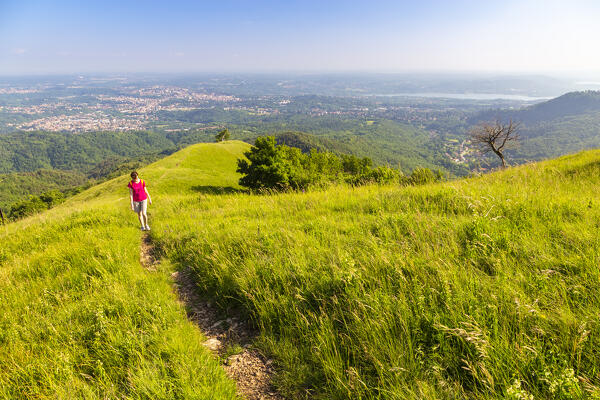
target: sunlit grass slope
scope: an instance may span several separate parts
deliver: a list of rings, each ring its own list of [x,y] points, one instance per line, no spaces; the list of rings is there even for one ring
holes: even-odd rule
[[[202,339],[197,329],[188,321],[171,288],[169,263],[165,261],[158,272],[146,272],[139,263],[140,234],[135,216],[129,209],[126,176],[95,187],[40,215],[0,228],[0,398],[71,399],[235,399],[235,388],[214,359],[201,345]],[[193,146],[147,168],[147,176],[142,172],[155,199],[176,198],[179,192],[194,193],[194,186],[237,181],[230,167],[248,146],[239,141],[224,144]]]
[[[279,371],[276,382],[282,392],[292,398],[355,399],[454,398],[580,398],[600,396],[600,302],[599,291],[600,151],[590,151],[556,160],[523,166],[481,177],[421,187],[336,187],[320,192],[258,196],[237,193],[216,195],[197,186],[234,186],[207,178],[200,159],[194,170],[174,161],[148,168],[144,175],[157,181],[153,237],[173,263],[195,270],[200,287],[222,303],[242,306],[260,329],[260,347],[275,357]]]
[[[599,290],[600,152],[593,151],[474,178],[421,187],[335,187],[325,191],[259,196],[237,193],[236,160],[249,146],[240,142],[195,145],[140,170],[156,203],[151,207],[152,236],[167,258],[157,273],[146,272],[138,265],[140,233],[128,205],[125,177],[96,186],[44,214],[1,228],[0,247],[0,398],[234,398],[234,387],[200,345],[202,339],[174,298],[168,278],[172,268],[192,268],[201,288],[221,304],[244,308],[260,330],[259,346],[275,358],[278,369],[276,384],[289,398],[358,399],[453,398],[582,398],[600,396],[600,301]]]

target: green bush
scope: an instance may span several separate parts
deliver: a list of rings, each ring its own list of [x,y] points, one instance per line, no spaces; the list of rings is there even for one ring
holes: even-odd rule
[[[387,184],[398,183],[403,176],[401,171],[385,166],[381,166],[373,169],[368,169],[361,173],[360,174],[352,175],[346,178],[346,182],[354,186],[356,186],[373,183],[380,184]]]
[[[57,190],[53,190],[41,194],[40,196],[36,196],[30,195],[28,200],[23,200],[16,203],[11,206],[8,213],[8,217],[12,219],[18,219],[26,217],[48,209],[58,204],[62,203],[65,199],[65,195],[61,192]]]
[[[14,219],[18,219],[35,214],[44,210],[48,209],[47,203],[43,201],[40,197],[36,196],[29,196],[29,199],[18,202],[12,206],[9,212],[9,218]]]
[[[239,181],[240,185],[253,189],[274,189],[289,187],[289,177],[287,171],[289,168],[281,150],[281,146],[277,147],[275,141],[275,137],[259,137],[250,151],[245,153],[247,160],[243,159],[238,160],[238,172],[245,175]]]
[[[422,185],[436,182],[441,181],[443,177],[440,171],[433,171],[428,168],[423,168],[419,167],[414,170],[411,175],[403,179],[403,183],[407,185]]]
[[[63,202],[65,198],[65,195],[61,192],[57,190],[53,190],[41,194],[39,197],[42,202],[46,203],[47,207],[50,208],[54,206]]]
[[[366,157],[362,158],[351,155],[345,155],[339,156],[330,152],[320,152],[313,149],[308,153],[303,153],[300,149],[283,145],[277,145],[275,137],[259,137],[250,151],[245,153],[246,159],[239,160],[237,172],[245,175],[239,180],[240,185],[253,189],[287,190],[285,189],[302,190],[312,187],[325,187],[334,182],[344,182],[354,185],[373,183],[384,184],[397,183],[402,175],[400,171],[389,167],[381,167],[373,168],[372,160]]]
[[[230,138],[230,134],[228,129],[226,128],[217,133],[215,136],[215,140],[216,142],[220,142],[231,139]]]

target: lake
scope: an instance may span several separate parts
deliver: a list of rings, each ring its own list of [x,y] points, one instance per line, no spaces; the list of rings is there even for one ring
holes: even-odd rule
[[[468,100],[502,100],[525,101],[543,101],[553,98],[551,97],[538,97],[522,95],[491,93],[400,93],[396,94],[375,94],[369,96],[394,97],[412,97],[435,98],[444,98]]]

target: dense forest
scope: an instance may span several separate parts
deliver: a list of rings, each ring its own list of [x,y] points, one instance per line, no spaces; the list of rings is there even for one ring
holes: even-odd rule
[[[86,173],[92,171],[96,165],[110,157],[132,157],[147,153],[166,152],[173,152],[177,147],[180,137],[168,137],[164,134],[153,132],[144,131],[142,132],[96,132],[81,134],[46,132],[20,132],[0,136],[0,173],[34,171],[38,169],[47,168],[66,170],[78,170]]]
[[[441,167],[448,170],[453,166],[443,157],[441,144],[431,138],[428,133],[411,126],[386,120],[372,121],[360,121],[333,117],[311,118],[300,116],[285,122],[276,120],[257,122],[242,126],[232,124],[230,130],[234,138],[253,143],[256,137],[264,135],[283,135],[281,141],[291,140],[288,132],[294,131],[303,133],[304,146],[315,146],[320,149],[371,157],[376,164],[392,165],[408,172],[417,167]],[[192,143],[213,141],[216,129],[169,132],[140,131],[134,132],[94,132],[78,134],[47,132],[19,132],[0,136],[0,173],[32,171],[44,168],[69,170],[78,169],[89,173],[101,162],[110,157],[130,157],[153,153],[168,153]],[[307,140],[312,135],[319,136]]]

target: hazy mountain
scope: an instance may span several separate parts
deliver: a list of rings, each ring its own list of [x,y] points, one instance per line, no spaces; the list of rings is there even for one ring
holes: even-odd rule
[[[477,114],[468,120],[470,126],[483,121],[492,121],[497,119],[505,122],[512,120],[520,123],[520,132],[522,139],[520,146],[511,152],[514,163],[548,158],[587,149],[600,147],[600,91],[583,91],[581,92],[571,92],[550,100],[519,110],[491,110]]]
[[[472,122],[492,120],[498,118],[504,120],[512,119],[530,125],[566,117],[592,113],[600,112],[600,91],[580,91],[578,92],[571,92],[544,102],[519,110],[491,110],[476,114],[471,120]]]

